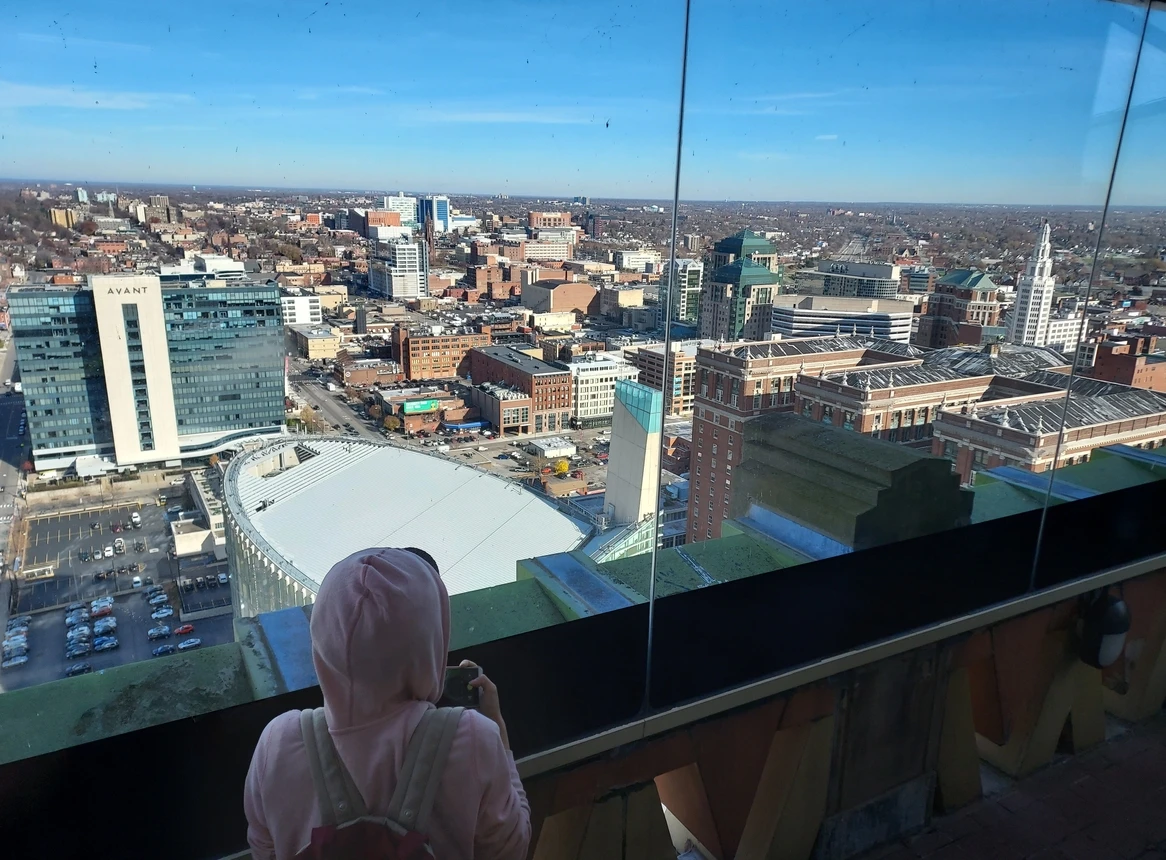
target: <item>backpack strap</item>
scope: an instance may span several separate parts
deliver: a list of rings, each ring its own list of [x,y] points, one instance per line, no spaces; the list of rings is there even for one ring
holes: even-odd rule
[[[388,817],[410,830],[426,834],[430,814],[463,710],[462,707],[427,709],[412,735],[406,748],[404,763],[389,808]]]
[[[327,726],[323,708],[300,711],[300,725],[321,816],[321,826],[337,826],[368,814],[366,806],[347,769],[339,757]]]

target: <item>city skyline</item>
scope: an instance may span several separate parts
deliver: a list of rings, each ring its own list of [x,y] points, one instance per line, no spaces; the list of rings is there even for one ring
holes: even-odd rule
[[[531,36],[500,51],[496,32],[456,26],[470,7],[438,3],[407,19],[384,9],[349,14],[341,4],[256,4],[189,22],[130,12],[116,21],[81,6],[10,14],[11,52],[0,68],[0,172],[21,180],[56,175],[82,181],[299,188],[421,187],[478,193],[667,199],[671,196],[682,23],[679,4],[594,5],[568,12],[514,0],[497,6],[496,19],[521,21]],[[681,197],[691,201],[782,200],[1080,206],[1102,204],[1139,30],[1138,7],[1081,0],[1050,10],[1042,4],[985,3],[953,10],[912,2],[885,19],[860,2],[827,9],[775,9],[759,4],[693,4]],[[1158,15],[1151,22],[1113,204],[1160,205],[1166,201],[1166,179],[1152,171],[1153,140],[1161,131],[1166,38]],[[408,61],[388,62],[378,31],[419,49]],[[224,40],[251,37],[256,50],[224,51]],[[724,63],[726,45],[741,62]],[[790,40],[799,31],[816,38]]]

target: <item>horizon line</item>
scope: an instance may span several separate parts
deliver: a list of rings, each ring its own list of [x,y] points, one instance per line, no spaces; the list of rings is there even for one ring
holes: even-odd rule
[[[140,186],[146,188],[188,189],[198,194],[198,189],[255,192],[304,192],[338,194],[362,194],[372,196],[386,196],[385,192],[367,189],[318,186],[305,186],[206,184],[171,181],[167,182],[150,182],[138,180],[76,180],[18,177],[0,177],[0,184],[41,183],[72,186],[102,184],[117,186]],[[718,205],[741,204],[757,204],[780,205],[786,204],[904,206],[950,206],[1092,210],[1102,211],[1104,203],[1018,203],[951,201],[938,202],[895,200],[791,199],[779,200],[736,198],[681,198],[681,205],[713,204]],[[672,205],[670,198],[634,197],[611,197],[595,195],[555,195],[527,193],[444,191],[440,195],[452,197],[480,197],[499,198],[503,193],[509,199],[555,200],[574,206],[569,197],[586,196],[596,201],[651,203]],[[1158,204],[1144,204],[1110,205],[1111,212],[1125,209],[1166,209],[1166,203]],[[425,192],[412,192],[423,197]]]

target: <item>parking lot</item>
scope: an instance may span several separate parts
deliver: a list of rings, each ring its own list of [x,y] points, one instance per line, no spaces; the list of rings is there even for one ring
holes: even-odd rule
[[[135,575],[161,582],[174,578],[173,566],[168,558],[169,532],[164,509],[151,501],[110,506],[73,513],[30,518],[22,560],[17,613],[24,613],[129,590]],[[125,554],[104,558],[104,548],[113,546],[116,538],[122,538],[127,546]],[[141,529],[124,529],[135,511],[141,517]],[[86,553],[91,560],[82,561]]]
[[[198,612],[225,606],[231,603],[230,585],[221,585],[218,580],[218,574],[228,574],[228,564],[224,561],[215,561],[213,557],[200,556],[195,558],[180,560],[178,581],[191,580],[190,590],[179,588],[179,596],[183,613]],[[195,586],[200,577],[205,583],[200,587]]]
[[[112,617],[117,618],[118,649],[70,659],[65,658],[66,613],[63,608],[33,615],[28,634],[29,660],[24,666],[0,671],[0,691],[21,689],[65,677],[65,670],[75,663],[88,662],[96,672],[132,662],[151,659],[166,660],[165,656],[156,658],[152,656],[153,649],[162,644],[177,644],[186,639],[196,637],[202,640],[202,648],[233,641],[233,614],[193,621],[193,632],[153,641],[148,639],[146,631],[160,623],[169,625],[172,630],[182,623],[176,615],[160,622],[150,618],[152,608],[139,590],[116,597]],[[172,600],[174,587],[172,583],[166,589]]]

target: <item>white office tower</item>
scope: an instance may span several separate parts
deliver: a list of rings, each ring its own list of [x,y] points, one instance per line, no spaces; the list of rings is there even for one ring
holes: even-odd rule
[[[398,195],[384,196],[382,208],[385,210],[399,212],[402,226],[415,227],[419,225],[418,200],[419,199],[399,193]]]
[[[372,292],[398,300],[414,299],[428,296],[428,245],[423,239],[415,242],[398,241],[394,242],[377,242],[375,255],[369,266],[369,285]]]
[[[1028,265],[1026,272],[1019,280],[1008,336],[1009,342],[1022,345],[1043,346],[1048,345],[1048,328],[1055,283],[1051,270],[1050,228],[1046,219],[1042,219],[1041,227],[1033,256]]]

